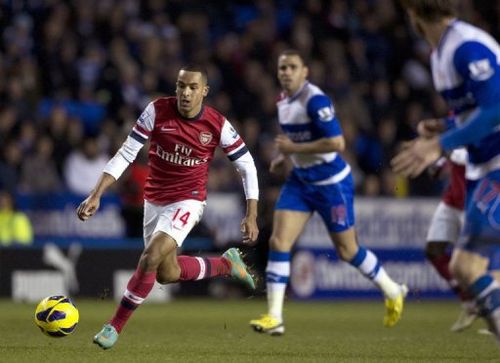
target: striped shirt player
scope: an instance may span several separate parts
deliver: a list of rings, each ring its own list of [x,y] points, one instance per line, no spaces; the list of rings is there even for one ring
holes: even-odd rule
[[[354,226],[353,194],[354,185],[350,167],[337,151],[323,153],[293,153],[289,155],[293,165],[292,173],[282,190],[280,197],[276,205],[276,209],[307,211],[318,211],[330,232],[340,232]],[[300,90],[290,98],[283,95],[281,100],[277,104],[280,126],[284,133],[294,142],[299,143],[308,142],[322,138],[330,138],[342,135],[341,127],[336,117],[331,100],[316,86],[306,81]],[[330,186],[327,188],[316,188],[316,186]],[[328,188],[334,189],[332,193]],[[324,194],[319,197],[323,190]]]
[[[435,87],[445,99],[451,110],[456,116],[455,120],[458,130],[465,125],[478,124],[484,128],[474,118],[481,119],[480,112],[499,112],[500,98],[500,48],[497,42],[487,33],[465,22],[454,19],[449,25],[439,45],[431,54],[431,65]],[[483,137],[467,144],[469,158],[466,166],[465,175],[467,182],[466,215],[465,224],[458,243],[463,249],[476,252],[489,259],[489,270],[497,269],[495,256],[500,252],[500,126],[496,126],[491,132]],[[487,274],[472,287],[475,295],[485,296],[488,291],[487,286],[491,284],[491,277]],[[490,321],[491,328],[495,330],[499,339],[500,309],[500,293],[497,292],[496,322]],[[441,144],[445,150],[458,146],[452,134],[443,136]],[[473,128],[471,132],[477,132]]]
[[[481,118],[480,113],[497,112],[500,101],[500,49],[497,42],[487,33],[465,22],[458,20],[453,20],[445,32],[438,47],[433,50],[431,57],[431,66],[435,87],[441,94],[455,116],[458,132],[466,124],[469,129],[471,120],[480,130],[488,126],[473,119]],[[488,196],[488,190],[494,192],[500,178],[500,127],[498,126],[488,134],[477,140],[468,141],[467,148],[469,157],[466,167],[466,178],[468,182],[467,204],[468,216],[460,243],[467,248],[481,242],[495,240],[500,244],[500,229],[496,223],[489,223],[487,216],[482,214],[473,204],[484,203],[484,195]],[[441,140],[442,147],[446,150],[451,150],[461,145],[461,140],[451,133],[443,136]],[[479,187],[478,192],[484,194],[473,197],[472,190],[479,182],[484,186],[484,192]],[[500,208],[497,213],[499,214],[498,225],[500,225]],[[490,173],[492,178],[484,178]],[[471,129],[473,134],[479,130]],[[494,198],[487,203],[494,203]]]
[[[466,145],[468,156],[465,173],[466,179],[465,223],[450,265],[451,271],[462,287],[467,288],[495,336],[500,342],[500,284],[488,270],[489,261],[500,247],[500,47],[493,37],[477,27],[456,19],[453,3],[434,0],[402,0],[414,28],[432,45],[431,64],[434,85],[443,97],[455,119],[456,126],[435,137],[427,139],[420,138],[405,147],[392,161],[395,171],[410,176],[416,176],[428,165],[438,158],[442,150],[447,152]]]
[[[351,172],[351,168],[336,151],[321,153],[293,153],[289,155],[294,167],[291,177],[285,188],[293,188],[295,184],[299,189],[304,185],[313,187],[323,185],[343,185],[344,193],[335,193],[326,209],[318,205],[318,210],[330,231],[342,231],[354,225],[354,215],[352,203],[343,203],[347,200],[352,200],[354,188]],[[284,97],[277,103],[280,126],[284,133],[294,142],[299,143],[311,141],[323,138],[329,138],[342,135],[339,122],[335,116],[335,112],[331,101],[318,87],[306,81],[301,89],[290,98]],[[307,201],[293,197],[303,194],[289,193],[287,189],[283,189],[281,196],[276,206],[277,209],[288,209],[310,211],[310,207],[306,203],[315,203],[319,200],[314,199]],[[331,209],[331,205],[338,205],[338,208]]]
[[[242,139],[226,118],[214,109],[202,103],[209,90],[206,73],[202,68],[189,66],[179,70],[176,86],[176,97],[162,97],[150,103],[140,116],[123,145],[106,166],[95,188],[86,200],[82,202],[77,211],[78,217],[83,220],[90,218],[97,210],[100,197],[109,186],[120,177],[130,163],[134,161],[140,149],[149,141],[149,171],[144,190],[144,238],[145,248],[142,253],[136,270],[129,281],[120,303],[113,317],[94,338],[94,342],[105,350],[114,346],[123,328],[135,309],[143,302],[153,288],[155,280],[164,284],[178,281],[197,280],[219,276],[232,276],[254,289],[255,283],[236,248],[230,248],[220,257],[177,256],[177,250],[193,227],[201,218],[205,205],[209,166],[217,147],[221,148],[240,173],[247,201],[247,212],[241,223],[243,242],[254,242],[258,236],[257,217],[258,183],[256,169],[252,157]]]
[[[406,286],[398,284],[390,278],[373,252],[357,244],[354,228],[354,185],[350,167],[343,159],[339,153],[343,150],[345,143],[340,125],[331,100],[320,88],[306,80],[308,69],[299,53],[291,49],[281,54],[278,60],[278,78],[283,89],[283,94],[277,105],[279,122],[284,134],[276,137],[276,145],[280,153],[288,155],[293,164],[293,169],[282,189],[275,207],[272,235],[270,241],[270,249],[266,273],[268,305],[268,312],[259,319],[251,320],[250,324],[257,332],[265,332],[271,335],[279,335],[284,333],[283,310],[284,293],[290,276],[290,252],[295,242],[313,213],[317,212],[325,223],[340,258],[350,263],[375,284],[383,293],[386,299],[386,313],[383,324],[388,327],[394,326],[400,319],[407,290]],[[272,170],[284,160],[280,155],[271,165]]]

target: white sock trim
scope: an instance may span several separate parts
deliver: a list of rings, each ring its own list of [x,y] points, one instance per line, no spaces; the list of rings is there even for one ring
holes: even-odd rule
[[[290,275],[290,268],[291,264],[290,261],[283,261],[279,262],[275,261],[268,261],[268,263],[266,269],[266,273],[269,272],[273,273],[277,275],[285,277],[289,277]]]
[[[131,301],[135,304],[139,305],[142,304],[145,299],[138,296],[132,293],[128,290],[125,290],[124,295],[122,295]]]
[[[198,262],[200,265],[200,272],[199,274],[195,280],[199,280],[204,278],[206,270],[206,265],[204,259],[200,257],[195,257],[195,258]]]
[[[479,295],[477,298],[477,299],[481,299],[485,297],[487,295],[493,290],[497,288],[500,288],[500,282],[499,284],[496,280],[492,280],[494,281],[488,285]]]
[[[366,250],[366,256],[365,258],[359,266],[358,269],[363,272],[366,276],[368,276],[373,272],[376,267],[378,263],[378,259],[377,258],[370,250]]]

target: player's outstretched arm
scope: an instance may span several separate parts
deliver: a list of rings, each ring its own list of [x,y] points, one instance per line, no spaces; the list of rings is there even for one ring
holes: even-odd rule
[[[81,203],[77,209],[77,215],[80,220],[85,221],[95,214],[99,207],[100,203],[100,199],[102,195],[116,180],[112,175],[103,172],[97,183],[95,188],[91,192],[87,198]]]
[[[415,140],[403,143],[401,150],[391,161],[391,165],[395,173],[401,174],[401,175],[414,178],[421,174],[425,169],[437,160],[442,154],[442,149],[439,143],[439,136],[435,136],[431,138],[419,137]]]
[[[417,131],[418,135],[423,137],[430,138],[434,136],[438,135],[446,130],[446,124],[444,119],[434,118],[432,119],[424,119],[420,121],[417,126]]]
[[[424,169],[440,157],[443,151],[449,151],[466,145],[475,143],[495,130],[500,123],[500,106],[495,105],[491,107],[482,107],[475,112],[466,122],[463,126],[451,129],[438,136],[436,136],[426,139],[420,137],[413,141],[404,144],[402,150],[396,157],[391,160],[391,164],[395,172],[405,176],[414,177],[418,176]]]
[[[241,223],[240,228],[243,235],[243,243],[251,243],[256,241],[259,233],[257,223],[257,207],[259,195],[259,187],[258,183],[257,170],[252,156],[244,142],[228,120],[225,120],[221,134],[220,146],[232,162],[241,177],[244,191],[247,202],[247,207],[246,214]]]
[[[151,131],[154,126],[155,114],[154,103],[150,103],[143,112],[131,132],[113,158],[109,160],[104,169],[102,174],[93,190],[90,194],[80,205],[77,209],[77,214],[78,218],[84,221],[96,213],[99,207],[101,197],[105,190],[115,182],[135,159],[138,153],[147,140]]]
[[[243,235],[243,242],[251,244],[256,241],[258,237],[259,231],[257,223],[257,211],[258,201],[255,199],[247,199],[247,207],[246,214],[241,223],[241,231]]]
[[[246,210],[246,214],[242,221],[240,226],[243,237],[243,243],[251,243],[256,241],[259,233],[256,220],[257,218],[257,210],[259,191],[257,172],[253,159],[250,153],[248,151],[237,159],[232,162],[241,176],[247,204]]]
[[[457,148],[478,142],[483,138],[496,130],[500,124],[500,105],[493,105],[495,106],[484,107],[484,106],[477,109],[462,126],[450,130],[441,135],[440,140],[441,147],[446,151],[450,151]]]
[[[139,151],[143,146],[143,142],[136,141],[136,137],[129,135],[121,147],[117,152],[114,157],[109,160],[104,169],[95,187],[90,194],[80,205],[77,210],[77,214],[78,218],[84,221],[86,220],[96,213],[99,207],[101,195],[122,175],[130,163],[134,161]]]

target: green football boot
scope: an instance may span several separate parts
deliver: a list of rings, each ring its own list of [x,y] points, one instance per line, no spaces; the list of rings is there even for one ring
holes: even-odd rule
[[[108,349],[112,347],[116,342],[118,340],[119,334],[114,327],[110,324],[105,324],[100,332],[95,335],[93,339],[93,342],[98,345],[103,349]]]
[[[241,252],[236,248],[231,248],[223,253],[222,257],[229,261],[231,265],[231,275],[232,277],[241,281],[252,289],[255,289],[255,282],[246,265],[242,259]]]

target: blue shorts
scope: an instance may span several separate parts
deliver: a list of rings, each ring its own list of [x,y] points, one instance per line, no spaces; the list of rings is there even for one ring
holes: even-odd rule
[[[476,181],[468,181],[467,184],[465,219],[465,224],[459,240],[459,246],[467,250],[475,251],[489,258],[491,247],[500,246],[500,170],[496,170],[489,173],[484,177]]]
[[[292,173],[282,188],[278,199],[275,206],[275,210],[287,210],[309,212],[318,212],[322,218],[329,232],[341,232],[353,226],[355,222],[354,211],[354,183],[351,173],[339,183],[324,185],[315,185],[303,182]]]

